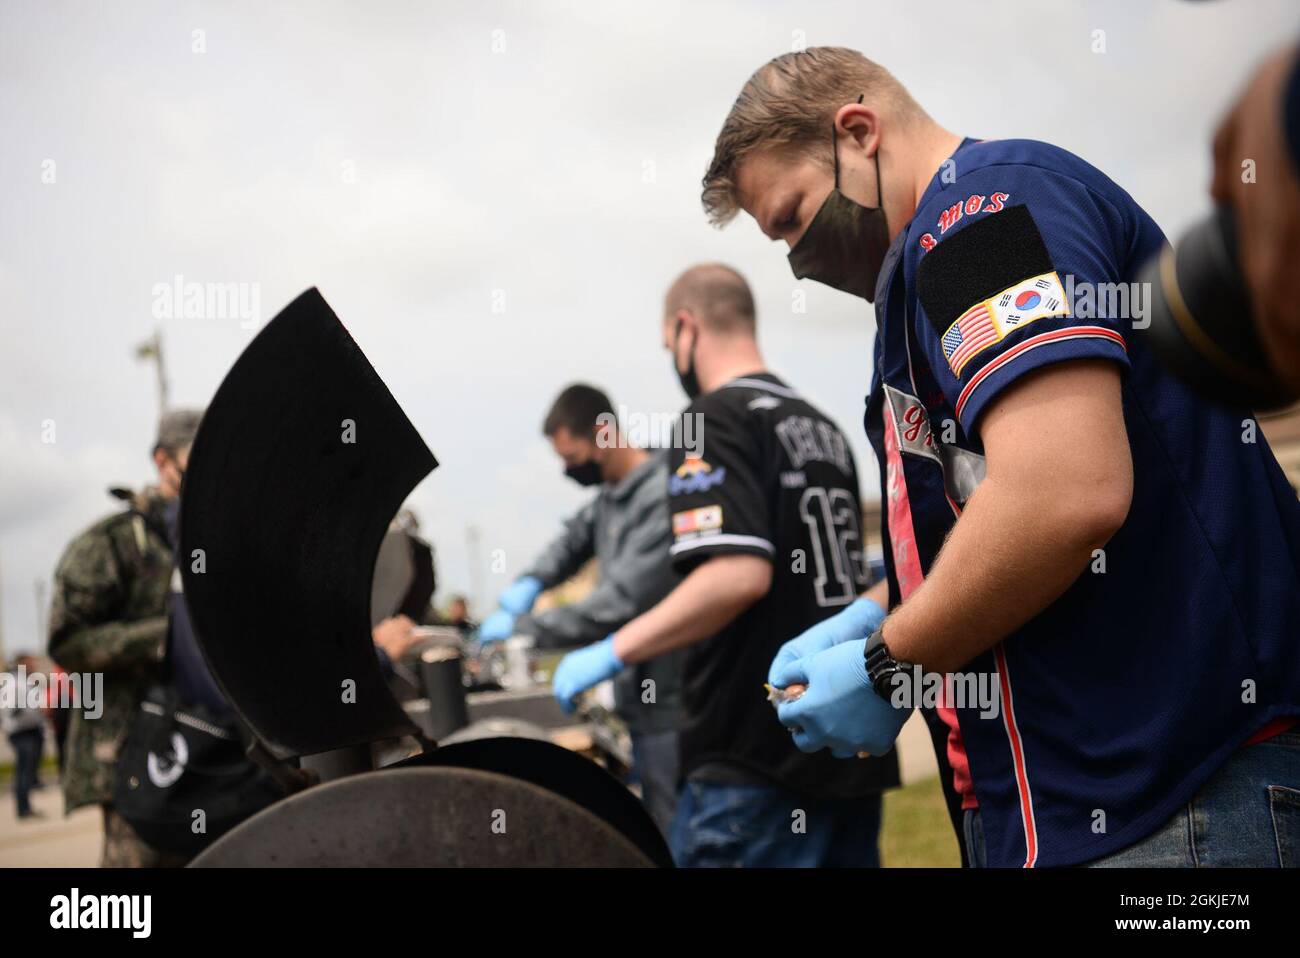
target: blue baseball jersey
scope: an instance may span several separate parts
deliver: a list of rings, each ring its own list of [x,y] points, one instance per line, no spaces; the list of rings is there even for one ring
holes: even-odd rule
[[[929,183],[910,225],[891,245],[875,292],[878,334],[866,425],[883,471],[886,565],[894,602],[917,589],[984,473],[979,415],[995,397],[1028,372],[1075,359],[1106,360],[1122,368],[1123,406],[1135,473],[1132,505],[1125,523],[1090,566],[1050,607],[961,670],[997,692],[995,710],[954,695],[937,709],[952,728],[947,751],[958,789],[981,810],[991,866],[1069,865],[1093,860],[1139,841],[1164,823],[1253,733],[1300,710],[1300,505],[1248,409],[1214,405],[1196,396],[1162,368],[1144,342],[1141,316],[1147,293],[1134,283],[1138,269],[1164,243],[1160,229],[1131,197],[1099,171],[1064,150],[1029,140],[966,141]]]

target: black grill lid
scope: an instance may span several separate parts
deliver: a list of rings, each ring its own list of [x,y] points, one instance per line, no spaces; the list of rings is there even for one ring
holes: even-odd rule
[[[376,556],[390,520],[411,490],[438,464],[379,376],[315,288],[301,294],[259,333],[232,367],[205,413],[186,469],[181,512],[182,571],[187,604],[205,657],[220,686],[244,720],[276,757],[311,754],[416,731],[386,687],[371,640],[369,603]]]

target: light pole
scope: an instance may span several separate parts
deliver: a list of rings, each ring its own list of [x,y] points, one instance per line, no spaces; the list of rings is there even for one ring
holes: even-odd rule
[[[135,353],[137,360],[152,361],[156,369],[159,406],[160,417],[169,408],[168,383],[166,376],[163,348],[160,329],[156,329],[152,336],[137,346]]]
[[[476,606],[476,614],[482,615],[483,604],[482,581],[482,571],[479,553],[479,544],[480,538],[478,526],[471,524],[466,526],[465,531],[470,578],[470,589],[472,598]]]
[[[39,648],[44,646],[46,639],[47,620],[46,599],[46,582],[39,577],[34,583],[36,607],[37,642]]]

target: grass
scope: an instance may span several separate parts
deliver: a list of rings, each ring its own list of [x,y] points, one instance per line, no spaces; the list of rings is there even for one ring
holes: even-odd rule
[[[886,793],[884,803],[881,843],[882,866],[887,867],[960,867],[960,855],[945,804],[939,778],[933,777]]]
[[[57,758],[51,754],[42,758],[39,768],[44,779],[47,783],[51,781],[50,777],[44,773],[53,772],[53,782],[57,785],[58,780],[57,769]],[[8,785],[12,777],[14,767],[12,761],[0,762],[0,787]]]

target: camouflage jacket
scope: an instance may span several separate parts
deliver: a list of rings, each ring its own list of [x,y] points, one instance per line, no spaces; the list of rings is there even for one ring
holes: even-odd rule
[[[112,797],[116,757],[135,716],[143,691],[159,679],[168,628],[167,608],[172,572],[172,556],[162,515],[165,501],[148,491],[133,498],[129,509],[100,521],[72,540],[55,569],[48,652],[53,660],[69,672],[103,673],[102,714],[93,720],[80,708],[73,709],[68,735],[64,787],[66,812],[89,803],[109,803]]]

